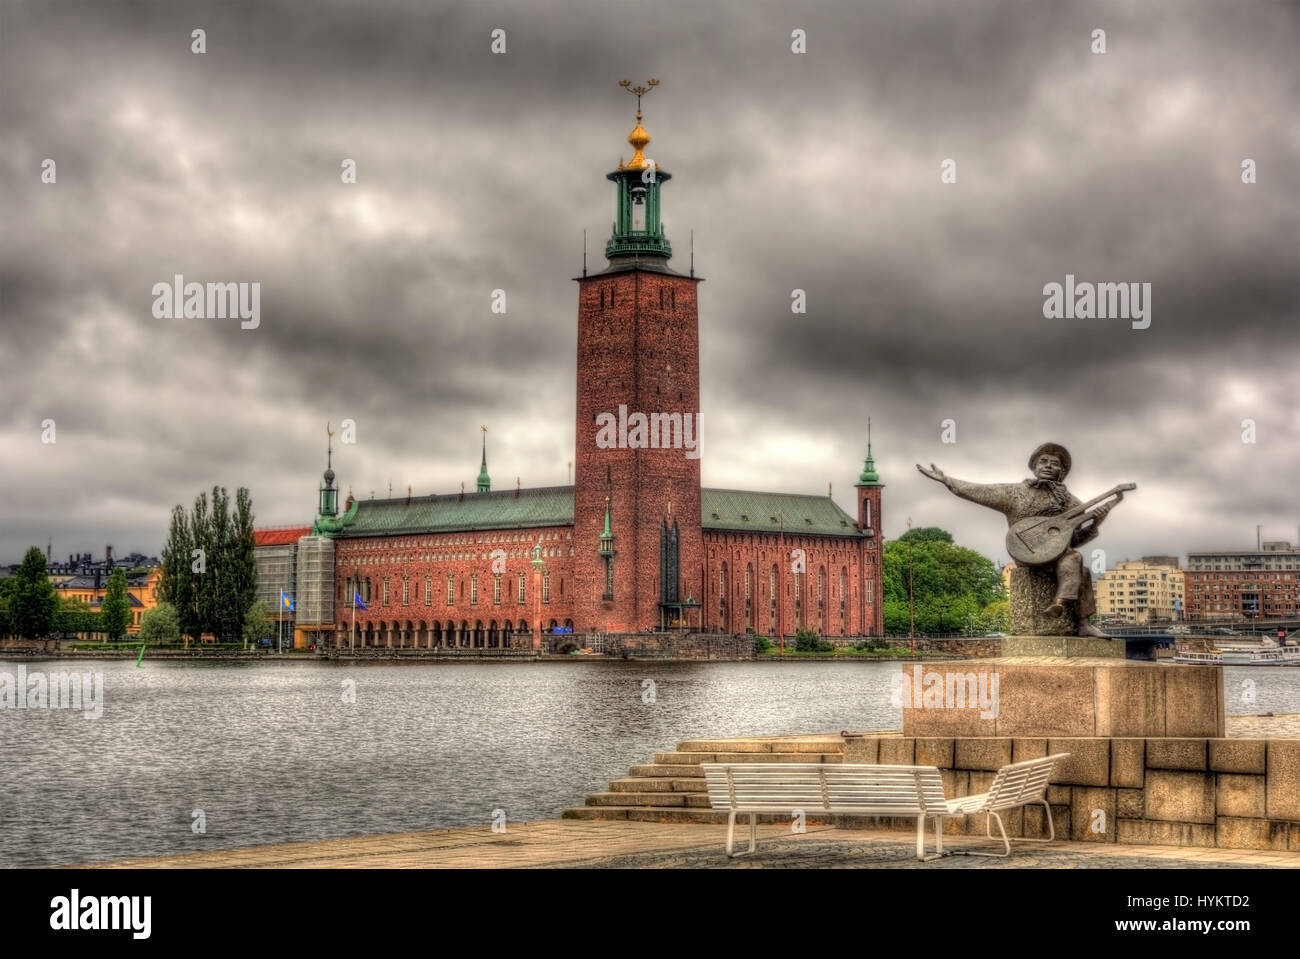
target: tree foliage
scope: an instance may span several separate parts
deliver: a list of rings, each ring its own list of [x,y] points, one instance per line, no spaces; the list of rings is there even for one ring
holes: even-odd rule
[[[163,551],[163,573],[160,596],[176,608],[180,633],[197,640],[207,632],[224,642],[236,642],[242,636],[246,616],[256,593],[252,502],[247,488],[238,488],[233,517],[227,490],[214,486],[211,495],[199,493],[189,514],[179,505],[173,509],[168,539]]]
[[[13,578],[13,584],[9,587],[8,608],[9,628],[13,634],[29,640],[46,638],[53,631],[55,614],[58,608],[58,596],[48,577],[44,553],[37,547],[30,547]]]
[[[245,645],[250,644],[258,645],[263,637],[271,637],[274,627],[265,603],[258,601],[252,604],[249,608],[243,624],[243,638]]]
[[[916,543],[923,542],[944,542],[953,543],[953,536],[943,529],[935,527],[918,527],[907,531],[899,537],[899,541]]]
[[[179,640],[180,636],[179,616],[175,606],[168,602],[160,602],[143,614],[138,638],[143,642],[156,644],[163,643],[173,643]]]
[[[883,569],[886,633],[905,636],[909,630],[909,563],[915,603],[915,628],[918,633],[987,632],[985,610],[991,605],[1006,598],[1002,580],[993,562],[975,551],[956,545],[945,530],[929,527],[910,530],[911,538],[887,542],[884,548]]]
[[[60,596],[54,620],[53,632],[62,635],[87,635],[104,632],[101,616],[88,603],[78,599]]]
[[[101,605],[100,613],[102,628],[110,640],[117,640],[124,637],[131,622],[131,612],[126,587],[125,570],[117,567],[111,574],[106,585],[105,595]]]

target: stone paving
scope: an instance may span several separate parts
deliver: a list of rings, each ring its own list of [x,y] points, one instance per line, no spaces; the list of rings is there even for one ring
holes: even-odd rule
[[[1160,846],[1137,846],[1060,841],[1039,845],[1013,845],[1012,857],[1002,859],[957,855],[926,863],[915,861],[915,834],[810,826],[807,833],[792,835],[786,825],[760,826],[757,854],[730,860],[724,855],[725,827],[714,825],[593,820],[547,820],[507,825],[506,833],[494,833],[487,827],[350,838],[197,853],[86,865],[110,868],[799,868],[1300,868],[1300,854]],[[980,838],[948,837],[947,849],[996,849]]]

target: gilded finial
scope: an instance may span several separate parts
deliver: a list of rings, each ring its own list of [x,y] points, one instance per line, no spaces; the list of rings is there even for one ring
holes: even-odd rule
[[[641,98],[660,83],[657,79],[651,78],[643,85],[632,86],[630,80],[620,80],[618,85],[637,97],[636,126],[627,138],[629,143],[633,146],[635,151],[630,161],[624,165],[620,160],[620,169],[646,169],[649,165],[644,155],[644,148],[651,142],[651,137],[642,125]]]

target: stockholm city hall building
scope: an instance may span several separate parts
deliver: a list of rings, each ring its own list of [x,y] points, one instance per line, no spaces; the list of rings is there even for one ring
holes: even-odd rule
[[[295,644],[408,648],[532,648],[556,630],[577,634],[634,633],[662,629],[789,636],[806,626],[826,635],[882,635],[881,485],[868,442],[866,462],[855,486],[857,516],[848,515],[828,496],[701,488],[700,413],[698,278],[674,271],[660,215],[662,187],[672,176],[646,159],[639,87],[632,157],[606,176],[616,188],[617,212],[603,270],[578,276],[576,444],[573,486],[492,490],[485,445],[476,492],[347,502],[339,515],[333,469],[326,471],[316,523],[297,543]]]

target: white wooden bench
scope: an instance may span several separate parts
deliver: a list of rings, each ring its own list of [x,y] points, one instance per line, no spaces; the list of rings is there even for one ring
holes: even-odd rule
[[[1021,839],[1026,842],[1049,842],[1055,839],[1051,811],[1044,795],[1057,763],[1069,757],[1068,752],[1003,766],[997,773],[987,792],[948,801],[947,810],[941,816],[966,816],[984,813],[988,815],[986,822],[986,835],[992,839],[991,827],[993,820],[997,822],[1004,849],[1002,854],[964,850],[963,854],[1002,857],[1010,855],[1011,848],[999,812],[1026,805],[1042,803],[1050,836],[1044,839]],[[941,817],[937,827],[942,830]]]
[[[992,839],[991,824],[996,819],[1004,846],[1004,853],[968,852],[964,854],[1006,857],[1011,850],[999,812],[1039,802],[1044,808],[1050,835],[1045,839],[1023,839],[1027,842],[1049,842],[1055,838],[1053,821],[1044,795],[1056,764],[1070,755],[1065,753],[1008,765],[999,769],[987,793],[947,800],[938,767],[859,764],[818,764],[764,763],[702,764],[712,808],[729,810],[726,851],[729,858],[755,852],[758,813],[774,813],[792,817],[795,812],[917,818],[917,860],[929,861],[944,856],[942,830],[943,818],[987,813],[986,833]],[[749,849],[744,853],[733,853],[736,816],[749,814]],[[924,854],[925,817],[935,819],[936,851],[932,856]]]
[[[749,853],[755,852],[758,813],[776,813],[791,817],[798,809],[809,815],[817,812],[911,818],[917,818],[917,860],[935,859],[942,854],[942,834],[936,830],[936,854],[927,858],[924,851],[925,816],[942,816],[949,812],[939,771],[936,767],[878,765],[873,764],[703,763],[702,767],[712,808],[729,810],[726,851],[729,858],[747,854],[733,852],[736,815],[749,814]]]

